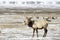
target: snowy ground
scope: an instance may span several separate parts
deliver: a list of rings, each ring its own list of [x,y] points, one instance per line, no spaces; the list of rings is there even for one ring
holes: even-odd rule
[[[0,36],[0,40],[60,40],[60,26],[59,28],[60,24],[52,25],[54,24],[49,24],[48,28],[48,32],[46,37],[42,37],[44,32],[42,28],[42,30],[39,30],[39,37],[37,39],[36,34],[34,38],[32,38],[32,28],[28,28],[27,26],[23,26],[18,28],[4,28],[0,29],[0,33],[1,31]]]
[[[48,28],[48,32],[46,37],[43,37],[44,32],[42,28],[42,30],[39,30],[39,37],[37,39],[36,34],[34,38],[32,38],[32,28],[28,28],[27,26],[20,26],[20,22],[23,21],[20,17],[20,15],[16,16],[18,15],[7,15],[3,16],[5,15],[0,15],[1,16],[0,21],[0,40],[60,40],[60,23],[59,25],[60,21],[60,17],[59,17],[55,20],[53,22],[53,19],[51,23],[53,24],[51,24],[49,24]],[[54,24],[52,23],[56,23]],[[11,22],[12,22],[12,23],[11,24]],[[16,24],[16,22],[17,22],[17,23]],[[8,23],[9,23],[9,24],[8,25]],[[57,25],[57,23],[58,23],[58,24]],[[7,26],[6,27],[6,25],[7,25]]]

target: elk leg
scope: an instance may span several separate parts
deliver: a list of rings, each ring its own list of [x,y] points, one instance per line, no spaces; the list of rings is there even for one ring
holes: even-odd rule
[[[44,28],[44,33],[43,37],[46,37],[47,33],[48,29],[47,31],[47,28]]]
[[[38,38],[38,29],[36,29],[36,32]]]
[[[35,29],[33,29],[33,36],[31,37],[34,37]]]

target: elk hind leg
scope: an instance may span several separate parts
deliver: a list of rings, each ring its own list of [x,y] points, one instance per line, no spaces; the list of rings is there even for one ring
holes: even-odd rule
[[[47,33],[48,29],[47,31],[47,28],[44,28],[44,33],[43,37],[46,37]]]

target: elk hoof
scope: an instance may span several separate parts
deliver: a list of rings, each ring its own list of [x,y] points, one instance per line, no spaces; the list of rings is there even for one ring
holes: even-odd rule
[[[43,37],[46,37],[46,35],[43,35]]]

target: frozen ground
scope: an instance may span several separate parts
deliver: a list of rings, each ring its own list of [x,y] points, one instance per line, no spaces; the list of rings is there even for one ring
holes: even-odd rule
[[[0,29],[0,33],[1,31],[0,36],[0,40],[60,40],[60,26],[59,28],[60,24],[52,25],[54,24],[49,24],[48,28],[48,32],[46,37],[42,37],[44,32],[42,28],[42,30],[39,30],[39,37],[37,39],[36,34],[34,38],[32,38],[32,28],[28,28],[27,26],[22,26],[18,28],[4,28]]]
[[[0,40],[60,40],[60,24],[59,24],[60,23],[60,17],[58,17],[59,18],[53,21],[52,19],[52,22],[51,22],[52,24],[49,24],[49,26],[48,26],[48,32],[46,37],[42,37],[44,32],[43,30],[39,30],[39,37],[37,39],[36,34],[34,38],[32,38],[32,28],[28,28],[27,26],[20,26],[20,21],[23,21],[20,19],[20,15],[18,16],[17,15],[14,15],[14,16],[12,15],[10,16],[9,15],[5,15],[5,16],[4,15],[0,15],[2,18],[0,18]],[[12,25],[8,25],[8,23],[13,22]],[[15,26],[14,23],[16,23]],[[55,24],[53,24],[54,22]],[[3,25],[4,23],[5,25]],[[7,27],[6,24],[7,24]],[[57,24],[57,23],[59,23]],[[17,22],[17,23],[16,22]],[[8,27],[8,28],[7,28]],[[12,28],[11,28],[12,27]]]

